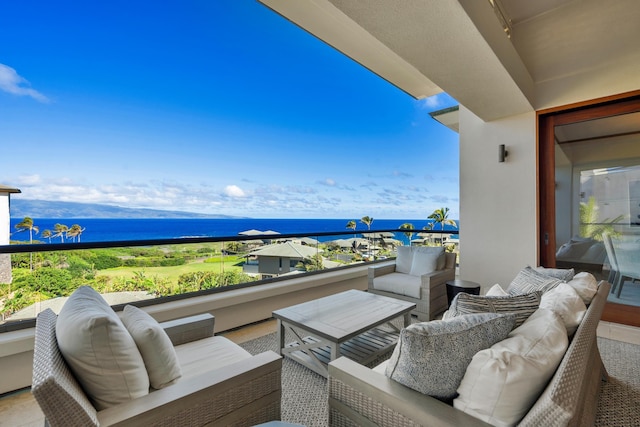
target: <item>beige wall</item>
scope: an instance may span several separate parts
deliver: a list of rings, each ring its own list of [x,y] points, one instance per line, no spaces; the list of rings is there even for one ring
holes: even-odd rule
[[[460,250],[460,278],[479,282],[484,293],[497,282],[506,288],[519,270],[528,265],[535,265],[537,261],[536,166],[536,117],[534,112],[485,123],[467,109],[460,106]],[[498,148],[501,143],[506,145],[508,156],[504,163],[498,163]]]
[[[209,312],[215,316],[215,333],[270,318],[274,310],[350,289],[367,290],[367,266],[361,266],[341,271],[335,271],[242,289],[150,306],[143,308],[159,321],[164,321],[200,313]],[[24,329],[0,334],[0,394],[26,387],[31,384],[34,329]]]
[[[10,218],[9,205],[10,195],[7,193],[0,193],[0,245],[8,245],[10,240]],[[10,254],[0,254],[0,283],[10,283],[12,280]]]

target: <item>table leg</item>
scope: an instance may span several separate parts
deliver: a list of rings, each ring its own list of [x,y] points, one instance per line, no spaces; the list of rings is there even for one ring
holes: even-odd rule
[[[331,354],[331,359],[332,361],[335,360],[340,357],[340,343],[338,343],[332,342],[331,344],[330,342]]]
[[[277,350],[279,355],[282,355],[282,349],[284,348],[285,334],[284,326],[281,320],[277,318],[277,336],[278,348]]]
[[[410,313],[406,313],[404,316],[404,327],[408,327],[411,323],[411,317]]]

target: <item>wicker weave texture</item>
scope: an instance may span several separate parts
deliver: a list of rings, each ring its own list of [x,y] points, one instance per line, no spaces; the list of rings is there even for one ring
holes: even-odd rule
[[[329,395],[339,401],[359,414],[365,417],[378,426],[401,427],[414,427],[419,426],[414,421],[395,411],[385,406],[371,397],[364,394],[354,389],[343,382],[332,377],[329,377]],[[330,426],[356,425],[351,420],[347,421],[346,415],[338,416],[336,411],[330,408],[330,417],[329,422]]]
[[[57,316],[50,308],[38,314],[35,335],[32,393],[45,414],[49,423],[52,427],[61,426],[98,426],[96,411],[71,373],[58,349],[55,330]]]
[[[273,392],[279,391],[281,386],[281,371],[277,370],[231,389],[225,393],[219,393],[209,394],[197,404],[185,408],[152,424],[157,427],[198,426],[214,422]],[[269,418],[269,414],[274,414],[270,404],[266,409],[260,408],[245,417],[248,423],[241,421],[236,425],[253,425],[255,419],[261,419],[260,423],[278,418]]]
[[[594,387],[589,387],[589,377],[594,375],[599,379],[603,371],[602,363],[598,351],[596,339],[596,329],[601,316],[610,286],[608,283],[602,283],[598,293],[592,302],[571,343],[567,352],[554,376],[542,395],[534,405],[519,425],[524,426],[564,426],[581,424],[582,409],[594,408],[597,404],[598,398],[598,390],[596,381],[596,390],[590,390]]]

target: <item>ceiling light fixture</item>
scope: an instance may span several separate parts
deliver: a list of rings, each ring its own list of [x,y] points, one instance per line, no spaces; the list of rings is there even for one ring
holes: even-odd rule
[[[496,15],[502,26],[504,31],[508,38],[512,37],[511,36],[512,28],[512,21],[508,16],[503,5],[500,0],[489,0],[489,2],[493,8]]]

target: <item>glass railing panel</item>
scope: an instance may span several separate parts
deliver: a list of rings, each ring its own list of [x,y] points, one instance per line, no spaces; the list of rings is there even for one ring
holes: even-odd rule
[[[424,233],[395,230],[372,231],[367,233],[339,232],[270,236],[239,236],[215,238],[188,238],[159,241],[105,242],[55,244],[20,244],[0,246],[0,260],[9,261],[0,263],[0,268],[9,269],[12,280],[0,280],[0,310],[3,324],[33,319],[39,312],[49,307],[58,312],[67,297],[80,286],[89,285],[101,293],[110,304],[115,306],[132,302],[142,305],[211,292],[221,292],[241,286],[256,286],[276,280],[285,280],[301,274],[315,274],[370,262],[378,262],[395,258],[397,246],[404,245],[446,246],[448,251],[457,251],[457,233]]]

